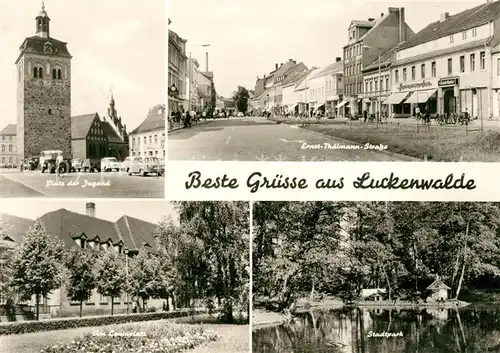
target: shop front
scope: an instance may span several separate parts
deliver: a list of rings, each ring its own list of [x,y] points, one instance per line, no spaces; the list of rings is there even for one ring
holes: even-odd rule
[[[392,93],[384,103],[391,107],[389,110],[393,117],[400,118],[414,116],[419,108],[420,112],[427,112],[433,114],[438,112],[438,103],[437,105],[439,90],[438,79],[425,79],[423,80],[405,83],[400,83],[392,87]]]
[[[438,85],[438,95],[437,95],[439,104],[438,109],[439,114],[457,114],[461,112],[459,81],[458,77],[439,78]]]

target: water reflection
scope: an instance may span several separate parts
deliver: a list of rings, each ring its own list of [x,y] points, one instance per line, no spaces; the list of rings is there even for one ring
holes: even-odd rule
[[[339,310],[323,311],[311,311],[300,314],[289,324],[275,327],[259,329],[253,332],[253,352],[266,353],[377,353],[447,353],[464,352],[471,353],[500,352],[500,308],[467,308],[457,309],[445,309],[399,310],[347,308]]]

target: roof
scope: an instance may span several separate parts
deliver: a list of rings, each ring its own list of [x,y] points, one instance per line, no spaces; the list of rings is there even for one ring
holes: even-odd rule
[[[276,80],[277,79],[288,72],[293,66],[300,65],[293,61],[286,61],[288,62],[284,63],[276,70],[275,71],[273,75],[274,79],[273,81],[275,82]]]
[[[296,84],[300,82],[302,80],[309,74],[311,70],[308,70],[300,72],[295,72],[290,75],[284,79],[282,83],[283,85],[284,86],[292,84]]]
[[[338,71],[339,72],[343,72],[343,61],[339,61],[328,65],[323,68],[320,68],[318,72],[312,77],[311,76],[312,79],[321,77]]]
[[[295,89],[296,89],[303,83],[305,79],[313,73],[313,72],[318,70],[318,68],[314,68],[310,69],[305,72],[304,71],[304,76],[299,79],[296,83],[295,85]],[[306,88],[305,86],[302,88]]]
[[[22,242],[23,235],[34,222],[33,220],[25,218],[15,216],[7,214],[0,214],[0,233],[7,236],[16,242]]]
[[[374,21],[356,20],[352,20],[349,27],[350,28],[354,26],[367,27],[373,27],[375,23],[374,22]]]
[[[96,113],[89,114],[76,116],[71,117],[71,139],[85,139],[95,119],[98,118],[98,114]]]
[[[134,130],[129,134],[135,134],[148,131],[160,129],[165,129],[165,113],[163,109],[161,114],[158,114],[158,112],[150,113],[142,123]]]
[[[0,135],[16,135],[17,133],[17,128],[16,124],[8,124],[4,129],[0,131]]]
[[[440,278],[437,278],[432,284],[427,287],[427,290],[436,291],[436,290],[445,289],[450,290],[451,288],[445,284],[444,284]]]
[[[201,74],[208,78],[208,79],[213,80],[214,76],[214,73],[210,71],[208,72],[201,72]]]
[[[470,9],[468,9],[457,14],[450,16],[445,20],[443,22],[437,21],[430,24],[410,38],[400,49],[404,49],[412,47],[431,41],[456,33],[482,25],[494,20],[500,16],[500,2],[496,1],[485,3]]]
[[[101,121],[101,123],[103,130],[106,135],[108,142],[115,143],[124,143],[123,139],[122,139],[108,121]]]
[[[387,51],[380,56],[380,61],[381,65],[387,67],[394,62],[395,56],[397,51],[404,43],[405,42],[397,44]],[[379,63],[379,59],[377,56],[377,58],[373,63],[362,69],[363,72],[370,71],[376,69],[378,69]]]
[[[204,86],[198,86],[197,91],[198,91],[198,95],[202,97],[208,98],[209,97],[208,92]]]
[[[21,56],[25,53],[31,53],[40,54],[46,56],[52,56],[72,58],[67,48],[67,43],[55,39],[50,37],[49,38],[45,38],[37,36],[33,36],[25,39],[20,48],[20,53],[18,58],[16,61],[16,65]],[[44,50],[44,45],[49,41],[52,45],[52,53],[46,53]]]
[[[115,222],[113,222],[67,210],[63,208],[45,214],[39,218],[48,233],[62,240],[66,248],[77,246],[72,237],[84,235],[90,240],[98,236],[100,241],[106,241],[110,238],[114,245],[122,241],[125,247],[132,249],[138,249],[146,244],[155,250],[155,245],[154,236],[157,228],[156,224],[125,215]],[[33,225],[35,221],[5,214],[0,214],[0,225],[7,230],[7,235],[12,238],[15,242],[20,243],[25,232]]]

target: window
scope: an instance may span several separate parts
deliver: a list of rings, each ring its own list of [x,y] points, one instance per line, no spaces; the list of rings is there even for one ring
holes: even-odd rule
[[[421,64],[421,78],[424,79],[425,79],[425,64]]]
[[[5,152],[5,145],[2,145],[2,152]]]
[[[407,69],[405,68],[403,68],[403,81],[404,83],[407,79]]]
[[[373,90],[373,81],[370,81],[370,92],[374,91]]]
[[[386,85],[385,83],[386,90],[389,90],[389,79],[390,78],[386,77]]]
[[[475,54],[470,54],[470,71],[475,71]]]
[[[449,58],[448,61],[448,75],[452,75],[453,70],[452,65],[452,58]]]
[[[472,37],[476,37],[477,35],[477,28],[473,28],[472,31]]]
[[[465,56],[460,56],[460,71],[461,73],[465,72]]]
[[[378,92],[378,81],[376,78],[374,86],[376,92],[377,90]]]
[[[12,157],[9,157],[9,163],[12,163],[13,161]]]
[[[145,136],[144,135],[143,140],[143,141],[145,145],[147,141],[147,137]]]
[[[2,157],[2,164],[5,164],[5,157]]]
[[[57,70],[54,68],[52,71],[52,79],[57,79]]]
[[[399,81],[399,77],[398,70],[395,70],[395,83],[398,83]]]
[[[44,68],[40,67],[38,69],[38,76],[39,78],[43,78],[43,69]]]
[[[9,145],[8,150],[9,148],[9,152],[12,152],[12,145]]]
[[[412,66],[411,69],[412,80],[415,80],[416,78],[416,70],[415,66]]]
[[[99,300],[101,304],[108,304],[108,297],[104,296],[101,293],[100,295],[100,300]]]
[[[467,31],[463,31],[462,34],[462,40],[466,40],[467,38]]]
[[[480,53],[480,70],[485,70],[485,52],[483,51],[481,52]]]
[[[63,70],[59,69],[57,71],[57,79],[61,80],[62,78],[62,71]]]
[[[365,91],[368,92],[368,82],[365,82]]]
[[[434,60],[431,64],[431,75],[433,78],[437,76],[436,67],[436,63]]]
[[[454,43],[454,39],[453,35],[450,35],[449,39],[449,43],[452,44]]]

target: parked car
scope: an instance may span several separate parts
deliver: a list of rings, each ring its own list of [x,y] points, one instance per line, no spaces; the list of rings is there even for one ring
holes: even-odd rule
[[[240,112],[238,112],[237,115],[237,117],[244,117],[244,113]]]
[[[164,171],[164,164],[160,162],[159,158],[153,157],[147,157],[143,158],[139,157],[135,157],[132,162],[128,173],[129,175],[136,174],[140,174],[141,176],[145,176],[148,174],[152,174],[163,175]]]
[[[121,170],[128,172],[130,168],[130,166],[133,161],[133,157],[129,157],[131,156],[127,157],[124,160],[121,164]]]
[[[100,170],[104,172],[110,171],[114,170],[119,171],[121,167],[121,165],[115,157],[106,157],[101,159],[101,163]]]
[[[76,158],[72,160],[72,167],[73,171],[77,171],[79,172],[83,170],[84,159],[80,158]]]
[[[26,158],[23,164],[23,170],[30,170],[32,171],[38,169],[39,163],[39,159],[37,158]]]
[[[45,151],[41,151],[40,161],[41,169],[41,173],[45,173],[43,172],[47,171],[50,173],[55,173],[57,165],[63,161],[64,160],[63,156],[63,152],[60,150],[47,150]]]

